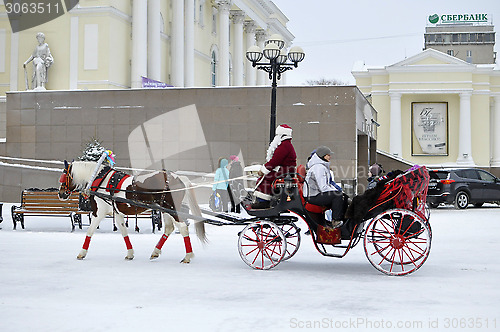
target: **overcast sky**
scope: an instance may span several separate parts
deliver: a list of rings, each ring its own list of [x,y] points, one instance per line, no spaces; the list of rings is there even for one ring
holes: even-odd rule
[[[287,83],[293,85],[303,85],[308,80],[316,80],[322,78],[340,80],[354,85],[354,79],[350,72],[355,61],[362,60],[369,66],[390,65],[417,54],[423,50],[425,29],[429,15],[440,14],[486,13],[493,21],[496,33],[500,26],[500,0],[302,0],[272,0],[289,19],[287,27],[295,36],[294,45],[302,46],[307,56],[297,69],[287,73]],[[497,32],[495,50],[499,51],[500,36]]]

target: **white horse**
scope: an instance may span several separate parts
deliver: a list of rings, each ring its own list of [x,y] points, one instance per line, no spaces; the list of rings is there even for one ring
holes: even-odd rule
[[[190,182],[186,177],[164,172],[154,172],[141,177],[140,181],[135,179],[131,176],[106,166],[100,165],[97,175],[91,186],[92,191],[149,205],[155,204],[172,211],[177,211],[181,206],[183,198],[187,192],[189,206],[192,214],[201,217],[201,212]],[[86,258],[91,238],[101,221],[108,215],[113,215],[124,239],[127,250],[126,260],[132,260],[134,256],[134,251],[129,238],[124,216],[142,213],[148,209],[134,205],[98,197],[90,194],[90,201],[92,209],[92,217],[82,249],[76,258],[80,260]],[[65,169],[60,179],[59,200],[67,200],[71,192],[84,190],[87,186],[98,163],[77,161],[70,164],[65,161]],[[194,256],[191,245],[188,228],[186,222],[180,219],[177,213],[170,214],[163,212],[164,228],[164,233],[152,252],[150,259],[154,259],[160,256],[162,247],[168,237],[174,230],[174,225],[178,228],[184,239],[186,254],[180,263],[189,263]],[[195,221],[196,234],[202,242],[206,242],[204,223],[200,221]]]

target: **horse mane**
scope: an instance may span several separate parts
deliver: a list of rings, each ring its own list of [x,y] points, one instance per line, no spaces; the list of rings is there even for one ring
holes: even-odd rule
[[[84,189],[87,185],[92,175],[97,164],[97,162],[87,161],[76,161],[72,163],[71,174],[73,178],[73,183],[76,187],[76,190],[80,190]],[[103,164],[99,168],[99,172],[103,168]]]

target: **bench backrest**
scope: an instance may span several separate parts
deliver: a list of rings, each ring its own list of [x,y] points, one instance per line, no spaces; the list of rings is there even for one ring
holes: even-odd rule
[[[57,191],[52,192],[50,191],[29,191],[25,190],[22,194],[21,208],[27,211],[34,212],[45,212],[49,211],[55,213],[66,213],[79,210],[79,193],[72,193],[66,201],[60,201],[58,195]]]

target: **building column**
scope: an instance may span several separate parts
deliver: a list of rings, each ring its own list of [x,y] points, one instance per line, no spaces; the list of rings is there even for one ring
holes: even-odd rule
[[[178,87],[184,87],[184,0],[172,0],[172,21],[171,44],[171,85]]]
[[[79,16],[71,16],[70,23],[70,35],[69,60],[70,65],[69,66],[69,86],[70,90],[76,90],[78,87],[78,69],[79,47]]]
[[[148,53],[147,76],[154,80],[161,81],[161,42],[160,27],[161,23],[160,12],[160,0],[148,0],[148,23],[147,21],[148,36],[147,40],[148,46]]]
[[[389,93],[390,99],[390,127],[389,148],[389,152],[394,156],[402,158],[402,140],[401,105],[401,93]]]
[[[215,2],[218,4],[219,22],[219,32],[218,30],[219,38],[219,48],[218,81],[218,86],[229,86],[229,65],[230,67],[229,58],[229,15],[231,4],[231,0],[219,0]]]
[[[241,11],[231,11],[234,25],[234,43],[233,72],[233,85],[238,86],[244,86],[244,54],[243,37],[244,33],[243,29],[243,25],[245,17],[244,13]]]
[[[19,91],[19,79],[18,75],[19,69],[19,40],[20,32],[11,32],[10,57],[10,91]],[[28,80],[31,88],[31,75],[28,69]],[[14,24],[18,24],[18,22],[14,21]],[[25,90],[24,83],[22,89]]]
[[[133,0],[132,9],[132,48],[131,71],[131,88],[142,88],[142,81],[141,76],[147,76],[147,37],[148,39],[147,21],[148,17],[147,10],[148,5],[147,0]]]
[[[256,38],[255,35],[256,28],[254,22],[252,21],[245,24],[246,38],[246,44],[245,53],[251,46],[255,45]],[[245,80],[246,86],[256,86],[256,68],[252,66],[251,61],[245,60],[246,69],[245,76]]]
[[[471,119],[471,92],[467,92],[463,93],[460,93],[460,105],[459,128],[459,134],[458,151],[457,164],[464,165],[474,165],[474,162],[472,158],[472,150]]]
[[[190,87],[194,86],[194,28],[195,24],[194,7],[194,0],[186,0],[185,7],[185,36],[184,40],[185,44],[185,62],[184,66],[185,71],[184,84],[186,87]]]
[[[257,47],[258,46],[263,50],[266,37],[266,33],[263,29],[258,29],[255,34]],[[261,70],[257,72],[257,85],[266,85],[267,80],[266,82],[267,73]],[[268,60],[265,58],[263,58],[263,60]]]
[[[494,99],[493,120],[492,141],[493,150],[492,153],[492,158],[491,167],[500,167],[500,96],[495,96]]]

